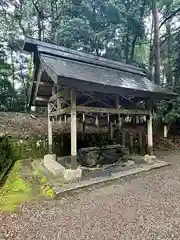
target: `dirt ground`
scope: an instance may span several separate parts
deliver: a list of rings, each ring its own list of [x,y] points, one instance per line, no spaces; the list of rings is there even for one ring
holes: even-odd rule
[[[156,154],[161,159],[172,163],[172,165],[167,167],[123,179],[117,181],[108,186],[81,191],[69,197],[65,197],[55,200],[43,200],[37,201],[33,204],[24,204],[17,213],[0,213],[0,232],[4,239],[39,240],[43,239],[52,240],[60,239],[61,240],[78,240],[96,240],[100,239],[105,240],[155,240],[159,239],[163,240],[180,239],[180,151],[172,151],[170,152],[160,152]]]

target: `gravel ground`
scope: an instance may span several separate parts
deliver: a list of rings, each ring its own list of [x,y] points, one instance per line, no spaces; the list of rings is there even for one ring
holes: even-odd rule
[[[1,231],[8,239],[37,240],[45,239],[50,240],[54,240],[58,239],[63,240],[114,240],[148,240],[150,239],[155,240],[159,239],[163,240],[180,239],[180,152],[175,152],[164,155],[163,160],[170,161],[174,164],[171,166],[117,181],[110,185],[95,189],[81,191],[73,196],[51,201],[41,201],[33,205],[22,206],[20,212],[16,214],[0,215],[0,227]]]

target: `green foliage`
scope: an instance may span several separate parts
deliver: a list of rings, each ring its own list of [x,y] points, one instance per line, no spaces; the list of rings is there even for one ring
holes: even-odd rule
[[[8,136],[4,135],[5,136],[0,136],[0,174],[2,173],[6,170],[10,163],[11,163],[16,160],[17,160],[17,157],[15,149],[13,144],[11,140]]]
[[[18,159],[26,159],[33,158],[31,159],[38,158],[43,158],[47,153],[48,147],[47,143],[47,139],[40,137],[42,138],[34,137],[30,137],[32,138],[24,139],[14,139],[12,140],[14,145],[16,149],[16,154]]]
[[[27,110],[28,102],[28,90],[32,82],[32,58],[21,53],[23,36],[28,36],[55,43],[82,51],[106,57],[112,59],[133,64],[139,66],[148,68],[152,52],[152,68],[153,70],[154,50],[149,47],[153,44],[150,39],[152,34],[150,21],[152,17],[152,0],[136,0],[130,1],[118,0],[43,0],[35,1],[31,0],[23,1],[8,1],[1,1],[0,14],[1,25],[0,28],[0,39],[3,44],[0,48],[0,104],[4,105],[8,110]],[[161,60],[161,79],[165,85],[173,85],[178,86],[180,82],[180,30],[178,22],[179,20],[180,2],[176,0],[159,0],[157,3],[160,20],[159,26],[160,30]],[[167,104],[161,103],[158,107],[159,116],[162,115],[161,119],[170,119],[166,121],[172,121],[178,113],[170,111],[167,115],[168,108]],[[21,87],[15,89],[16,84]],[[172,105],[176,109],[174,101]],[[7,6],[13,5],[10,9]],[[164,114],[168,116],[164,118]]]
[[[180,95],[178,95],[178,97],[169,101],[162,101],[158,104],[157,105],[156,118],[162,122],[169,125],[176,122],[176,120],[179,120],[180,118]],[[178,94],[180,93],[180,89],[178,88],[177,87],[174,91]]]

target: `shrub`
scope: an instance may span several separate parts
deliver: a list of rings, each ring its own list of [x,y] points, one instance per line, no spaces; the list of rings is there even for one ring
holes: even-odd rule
[[[11,163],[16,160],[17,160],[16,152],[14,148],[13,144],[11,140],[11,138],[6,135],[2,135],[4,136],[0,136],[0,175],[4,172],[9,165]]]

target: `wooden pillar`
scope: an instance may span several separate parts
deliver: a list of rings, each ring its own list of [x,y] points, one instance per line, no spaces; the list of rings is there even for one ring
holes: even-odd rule
[[[133,153],[133,149],[134,145],[133,147],[134,138],[133,140],[133,135],[131,132],[129,135],[129,149],[131,154]]]
[[[151,155],[153,155],[153,134],[152,121],[153,117],[152,119],[152,114],[150,113],[148,117],[147,124],[148,141],[148,153]]]
[[[49,154],[52,154],[52,122],[50,118],[51,107],[49,102],[48,104],[48,147],[49,149],[48,150]]]
[[[140,154],[144,153],[144,150],[143,145],[145,145],[143,142],[143,135],[140,131],[139,133],[139,152]]]
[[[71,90],[71,169],[77,169],[77,131],[76,114],[76,92],[73,90]]]
[[[107,118],[108,122],[108,127],[110,122],[110,117],[108,112]]]
[[[52,96],[56,94],[56,87],[54,85],[52,88]],[[54,125],[55,121],[56,119],[57,121],[57,116],[53,116],[55,117],[52,117],[52,122]],[[56,105],[56,104],[55,103],[55,105]]]
[[[118,114],[118,129],[120,129],[122,125],[122,120],[120,114]],[[119,109],[120,108],[119,101],[119,96],[116,96],[116,108]]]
[[[164,138],[167,138],[168,130],[166,125],[164,125]]]
[[[111,140],[112,140],[111,137],[111,124],[109,112],[107,116],[108,126],[108,132]]]
[[[59,111],[62,107],[61,101],[58,97],[57,99],[57,108]],[[60,124],[62,120],[62,119],[61,115],[60,114],[58,118],[59,122]],[[58,93],[59,89],[58,87],[56,93]]]
[[[126,139],[125,132],[122,132],[122,146],[126,146]]]
[[[85,115],[84,112],[82,117],[83,119],[82,118],[83,122],[82,125],[83,123],[82,130],[82,139],[86,138],[85,137]]]
[[[113,132],[114,134],[113,127],[113,122],[111,120],[110,125],[110,132],[111,140],[115,140],[114,139]]]
[[[95,124],[97,127],[98,129],[99,125],[99,121],[98,116],[96,116],[95,123]]]
[[[57,99],[57,109],[60,110],[61,108],[61,103],[60,99]],[[59,123],[61,123],[62,119],[61,115],[59,115]]]

